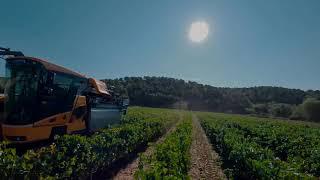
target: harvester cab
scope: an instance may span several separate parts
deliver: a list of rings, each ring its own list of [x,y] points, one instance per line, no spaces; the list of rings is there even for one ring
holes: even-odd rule
[[[0,133],[4,140],[18,143],[38,141],[52,138],[57,134],[69,134],[93,131],[108,126],[119,123],[123,115],[126,111],[128,104],[126,100],[120,102],[118,97],[114,97],[109,91],[105,82],[97,80],[93,78],[89,78],[81,74],[41,59],[25,56],[22,52],[16,51],[12,51],[8,48],[0,48],[0,55],[6,62],[6,74],[3,85],[4,93],[0,98],[2,104],[3,110],[0,117],[1,121]]]

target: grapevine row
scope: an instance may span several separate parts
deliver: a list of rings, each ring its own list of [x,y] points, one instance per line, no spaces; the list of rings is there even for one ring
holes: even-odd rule
[[[17,156],[15,149],[9,148],[3,143],[0,146],[0,176],[6,179],[11,178],[33,178],[37,177],[46,178],[71,178],[88,177],[97,171],[101,170],[108,166],[115,161],[130,154],[141,145],[145,145],[149,142],[162,135],[167,127],[179,118],[178,114],[173,111],[159,109],[153,110],[146,108],[131,108],[126,119],[127,123],[108,129],[103,130],[89,137],[77,135],[66,135],[58,138],[56,142],[48,146],[36,151],[30,150],[22,156]],[[157,112],[150,115],[149,110]]]
[[[198,113],[202,125],[205,130],[207,135],[211,140],[220,154],[224,159],[226,166],[232,169],[229,176],[237,177],[258,179],[265,178],[269,179],[290,178],[314,178],[317,174],[318,170],[312,171],[312,169],[307,170],[301,165],[309,163],[301,158],[303,157],[315,157],[320,153],[316,153],[319,149],[317,137],[315,133],[317,132],[316,128],[312,128],[308,130],[305,126],[297,124],[285,124],[270,120],[258,119],[258,120],[243,116],[216,114],[212,114]],[[313,142],[311,149],[303,150],[307,151],[311,150],[309,154],[305,154],[299,150],[297,142],[301,140],[295,140],[297,134],[302,138],[308,139]],[[281,149],[290,152],[298,151],[293,154],[288,156],[290,158],[282,159],[277,150]],[[319,160],[312,160],[311,165],[313,168],[317,168]],[[304,133],[299,134],[299,127]],[[291,130],[295,128],[295,132]],[[304,147],[300,147],[300,149],[304,149]]]
[[[188,171],[190,167],[190,154],[189,152],[191,144],[192,138],[191,136],[192,132],[192,128],[191,113],[185,113],[183,117],[183,121],[177,126],[175,131],[168,135],[164,141],[156,145],[155,150],[151,156],[141,156],[140,166],[139,170],[135,175],[136,179],[188,179]]]

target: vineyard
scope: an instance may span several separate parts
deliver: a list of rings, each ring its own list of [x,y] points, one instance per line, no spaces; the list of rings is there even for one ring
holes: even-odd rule
[[[52,144],[37,150],[29,150],[23,156],[18,156],[15,149],[10,148],[6,148],[6,144],[2,143],[0,147],[0,174],[4,179],[13,178],[31,178],[35,177],[60,179],[65,178],[78,178],[80,177],[87,178],[100,171],[119,159],[126,156],[136,150],[140,146],[144,146],[160,136],[174,123],[179,120],[179,114],[174,111],[162,109],[138,108],[131,108],[121,125],[100,131],[91,136],[67,135],[60,137]]]
[[[87,179],[93,178],[98,179],[114,178],[103,176],[111,171],[110,166],[121,163],[125,165],[119,168],[130,173],[122,177],[122,179],[191,179],[189,178],[209,179],[213,177],[220,179],[230,178],[251,179],[279,179],[303,178],[312,179],[320,176],[320,126],[316,124],[294,121],[274,120],[245,116],[214,113],[181,111],[177,110],[151,108],[131,107],[119,125],[103,129],[89,136],[79,135],[66,135],[58,137],[52,144],[36,149],[30,149],[20,156],[14,148],[10,148],[6,142],[0,143],[0,174],[3,179]],[[134,161],[123,161],[133,154],[137,155]],[[121,174],[117,169],[113,175]],[[218,157],[212,157],[213,152]],[[116,179],[121,179],[119,175]]]
[[[226,168],[229,168],[229,176],[241,178],[258,179],[301,178],[311,179],[320,176],[320,128],[314,124],[307,124],[299,122],[292,122],[277,120],[266,119],[244,116],[220,114],[206,113],[198,113],[202,125],[211,141],[215,146],[216,149],[223,158]]]

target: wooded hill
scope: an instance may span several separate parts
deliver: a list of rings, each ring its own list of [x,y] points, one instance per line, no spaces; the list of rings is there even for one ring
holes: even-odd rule
[[[114,86],[114,92],[129,97],[131,105],[155,107],[184,108],[184,109],[209,111],[248,114],[255,114],[263,116],[271,116],[298,119],[308,119],[312,120],[319,119],[320,107],[320,90],[311,90],[305,91],[297,89],[290,89],[286,88],[265,86],[245,88],[230,88],[214,87],[209,85],[205,85],[190,81],[186,81],[178,79],[163,77],[144,77],[128,77],[116,79],[104,79],[109,87]],[[319,113],[310,117],[306,114],[306,110],[303,103],[307,103],[306,107],[311,105],[313,110]]]

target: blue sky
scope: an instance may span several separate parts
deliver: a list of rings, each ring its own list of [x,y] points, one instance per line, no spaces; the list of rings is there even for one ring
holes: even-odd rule
[[[100,78],[111,78],[129,76],[166,76],[191,80],[215,86],[244,87],[266,85],[306,89],[320,89],[320,0],[314,0],[203,0],[102,0],[93,1],[79,0],[59,0],[51,1],[35,0],[25,1],[13,0],[3,1],[1,3],[0,15],[1,19],[0,28],[0,45],[23,51],[26,55],[45,58],[53,62],[93,77]],[[193,21],[205,20],[210,26],[209,38],[203,43],[197,44],[191,42],[187,37],[188,28]]]

